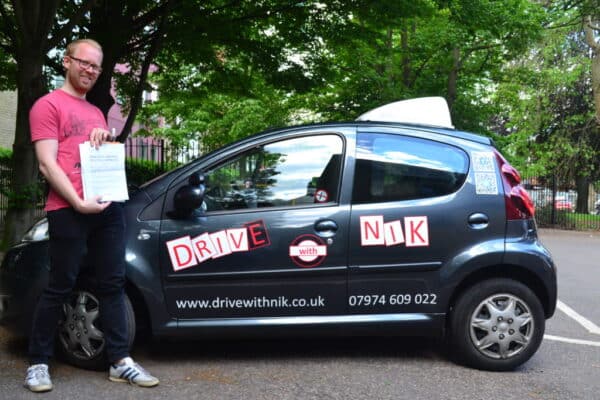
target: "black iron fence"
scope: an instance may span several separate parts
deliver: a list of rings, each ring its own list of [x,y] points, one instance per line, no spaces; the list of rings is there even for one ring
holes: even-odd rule
[[[587,193],[577,193],[575,182],[551,177],[525,177],[522,181],[535,204],[536,210],[536,219],[539,226],[575,230],[600,230],[600,194],[595,189],[600,187],[600,182],[587,185]],[[201,147],[196,143],[190,143],[185,146],[174,146],[163,140],[140,138],[129,138],[125,144],[128,175],[128,181],[135,184],[139,184],[151,178],[180,164],[185,163],[201,155]],[[0,163],[0,184],[2,188],[0,192],[0,225],[4,223],[5,212],[9,203],[9,196],[7,191],[10,187],[11,171],[7,164]],[[38,211],[39,215],[43,215],[42,205],[44,200],[40,195]]]
[[[574,230],[600,230],[600,193],[596,192],[600,182],[588,183],[578,191],[575,181],[561,179],[554,177],[526,177],[523,182],[535,205],[535,215],[538,226]]]
[[[134,138],[126,139],[125,145],[126,157],[128,161],[149,161],[157,164],[159,168],[165,171],[171,168],[175,165],[186,163],[199,156],[202,152],[199,142],[194,141],[188,142],[186,145],[180,146],[173,145],[163,139],[143,138]]]

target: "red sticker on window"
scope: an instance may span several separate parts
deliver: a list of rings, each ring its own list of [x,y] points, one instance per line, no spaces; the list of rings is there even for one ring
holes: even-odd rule
[[[319,203],[323,203],[329,201],[329,195],[327,191],[322,189],[320,189],[316,191],[314,196],[315,200],[315,202]]]

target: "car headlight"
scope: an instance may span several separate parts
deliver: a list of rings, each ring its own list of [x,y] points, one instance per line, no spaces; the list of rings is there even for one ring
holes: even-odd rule
[[[44,218],[34,224],[24,235],[21,240],[23,242],[35,242],[39,241],[48,240],[49,236],[48,229],[48,223],[47,218]]]

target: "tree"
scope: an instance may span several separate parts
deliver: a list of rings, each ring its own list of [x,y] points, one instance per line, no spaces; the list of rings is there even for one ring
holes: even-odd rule
[[[17,117],[13,150],[14,174],[9,194],[12,200],[9,204],[3,241],[3,247],[14,241],[32,224],[34,207],[40,199],[37,166],[29,136],[28,112],[35,100],[48,91],[48,75],[62,75],[61,52],[52,57],[51,51],[61,48],[78,37],[89,36],[100,41],[104,48],[103,72],[93,91],[88,95],[88,99],[99,106],[106,114],[114,102],[110,94],[114,67],[117,62],[129,61],[132,66],[141,66],[129,76],[139,84],[129,92],[134,116],[145,79],[144,74],[160,42],[164,17],[176,1],[131,0],[125,4],[112,0],[97,1],[93,0],[14,0],[10,3],[0,3],[0,47],[8,57],[0,69],[6,82],[18,89]],[[120,41],[114,41],[115,33],[119,34]],[[17,69],[12,77],[13,65]]]
[[[352,19],[353,33],[341,43],[331,42],[331,73],[328,92],[315,93],[313,108],[322,109],[330,118],[343,119],[352,118],[369,109],[391,101],[420,96],[445,96],[451,108],[455,125],[463,129],[481,131],[487,128],[487,120],[492,111],[486,101],[492,91],[502,65],[523,53],[540,34],[543,9],[535,3],[525,0],[513,0],[502,2],[455,0],[451,1],[421,1],[397,10],[388,11],[385,18],[377,18],[370,13],[358,14]]]
[[[13,155],[15,175],[10,191],[13,198],[6,219],[4,246],[16,240],[32,223],[33,207],[38,200],[35,191],[37,180],[37,169],[29,137],[28,113],[34,101],[49,90],[45,75],[61,73],[59,52],[52,58],[51,50],[62,48],[73,39],[86,36],[97,39],[104,47],[103,73],[88,98],[106,113],[115,100],[109,95],[113,77],[118,79],[120,94],[126,101],[130,117],[119,139],[124,140],[128,134],[141,103],[141,92],[148,87],[146,80],[152,62],[161,55],[166,67],[171,67],[182,60],[201,69],[220,70],[222,49],[237,56],[238,60],[248,66],[254,63],[274,82],[282,86],[292,82],[298,87],[307,80],[302,77],[303,70],[296,65],[280,70],[282,55],[311,35],[305,22],[318,17],[320,9],[325,3],[314,1],[268,0],[263,2],[182,0],[13,0],[9,3],[0,3],[0,46],[2,54],[9,56],[0,62],[3,83],[18,88],[19,96]],[[325,4],[332,10],[356,5],[356,1],[330,1]],[[128,74],[114,76],[114,67],[118,62],[130,64]],[[269,31],[278,33],[269,38]]]
[[[27,115],[32,102],[48,90],[47,75],[61,73],[60,53],[51,53],[52,49],[62,48],[72,39],[83,36],[95,38],[104,45],[103,73],[89,98],[107,113],[114,100],[109,94],[113,79],[118,81],[119,96],[128,112],[128,123],[120,135],[121,141],[126,138],[141,106],[141,92],[149,88],[147,80],[152,67],[160,69],[152,80],[161,90],[161,103],[148,106],[145,115],[150,120],[159,109],[169,122],[168,127],[155,131],[176,140],[188,140],[187,132],[210,148],[271,125],[293,122],[305,119],[353,119],[363,111],[393,100],[426,95],[444,95],[451,105],[455,124],[461,128],[480,131],[488,128],[487,119],[496,112],[497,104],[488,100],[503,76],[501,67],[523,53],[538,34],[543,15],[537,2],[522,0],[495,2],[484,0],[420,0],[405,3],[392,0],[309,1],[273,0],[250,2],[235,0],[127,0],[13,0],[0,5],[0,57],[0,84],[19,88],[19,100],[14,152],[17,175],[11,190],[14,199],[7,217],[4,244],[16,240],[31,222],[37,171],[29,138]],[[116,63],[126,63],[130,66],[126,74],[113,73]]]
[[[159,54],[155,61],[158,70],[151,79],[160,94],[158,102],[143,107],[145,120],[151,131],[141,133],[168,138],[173,144],[192,140],[202,141],[203,148],[209,150],[273,125],[280,125],[297,120],[297,99],[309,90],[327,85],[324,51],[324,42],[330,37],[343,35],[350,12],[358,8],[359,1],[309,1],[301,3],[284,1],[269,1],[260,3],[240,2],[234,12],[227,8],[218,8],[189,21],[190,26],[179,23],[171,35],[180,41]],[[155,123],[157,114],[166,125],[161,128]],[[183,7],[177,11],[188,14],[190,10]]]
[[[12,75],[2,77],[6,85],[18,88],[18,99],[15,135],[13,150],[13,175],[9,208],[6,219],[4,245],[12,242],[31,225],[33,218],[33,207],[37,199],[37,166],[29,138],[29,129],[28,112],[35,100],[47,92],[44,70],[48,53],[59,44],[60,39],[66,32],[70,32],[91,8],[94,4],[94,0],[80,0],[77,8],[72,8],[63,23],[58,24],[54,19],[63,0],[12,0],[12,2],[0,2],[0,46],[5,57],[1,71]],[[57,36],[50,35],[54,30],[62,34]]]
[[[595,110],[595,115],[596,123],[600,126],[600,40],[596,39],[600,34],[600,15],[585,15],[583,18],[583,25],[585,34],[586,42],[589,46],[592,54],[591,72],[592,88]]]
[[[204,142],[216,136],[208,125],[214,126],[214,117],[238,110],[235,133],[227,136],[226,125],[220,125],[221,137],[228,141],[238,138],[243,106],[267,99],[271,109],[281,110],[269,115],[266,109],[262,110],[263,124],[249,124],[246,131],[269,126],[274,122],[285,123],[327,119],[352,119],[366,110],[397,99],[428,95],[444,95],[454,107],[454,118],[462,128],[481,128],[487,114],[480,111],[488,106],[481,99],[481,89],[491,85],[501,65],[519,54],[538,36],[543,13],[540,7],[525,0],[513,0],[503,3],[484,1],[442,1],[422,0],[411,2],[382,0],[357,2],[344,6],[332,2],[320,3],[319,13],[304,19],[295,25],[283,25],[273,14],[260,25],[255,23],[249,29],[242,21],[238,31],[255,30],[255,35],[240,33],[234,42],[226,41],[221,33],[204,34],[203,40],[215,45],[201,65],[196,62],[197,56],[186,54],[184,66],[181,58],[164,52],[157,62],[162,68],[154,78],[161,94],[158,102],[146,108],[146,117],[151,119],[158,109],[167,118],[168,128],[153,131],[176,140],[187,136],[197,139],[205,128]],[[233,94],[225,101],[212,102],[211,94],[215,89]],[[241,103],[237,107],[230,106],[237,100]],[[184,31],[200,34],[184,27]],[[268,52],[279,57],[268,57]],[[206,38],[215,36],[214,42]]]
[[[594,108],[593,83],[590,72],[592,58],[586,44],[581,22],[581,9],[574,7],[560,7],[555,3],[548,13],[549,18],[542,40],[533,47],[526,57],[508,65],[504,71],[505,76],[496,93],[495,102],[498,106],[497,129],[504,137],[499,137],[498,142],[508,156],[525,175],[535,175],[563,181],[574,181],[578,192],[577,212],[587,212],[589,183],[598,178],[598,152],[600,148],[600,138],[597,125],[594,121]]]

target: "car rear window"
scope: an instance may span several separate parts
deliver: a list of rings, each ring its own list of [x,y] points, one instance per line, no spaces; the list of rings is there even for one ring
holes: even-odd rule
[[[406,136],[374,133],[359,133],[357,144],[357,160],[354,178],[353,197],[353,202],[359,204],[363,203],[397,201],[433,197],[445,195],[455,192],[462,186],[467,176],[469,161],[467,154],[457,147],[430,140]]]

